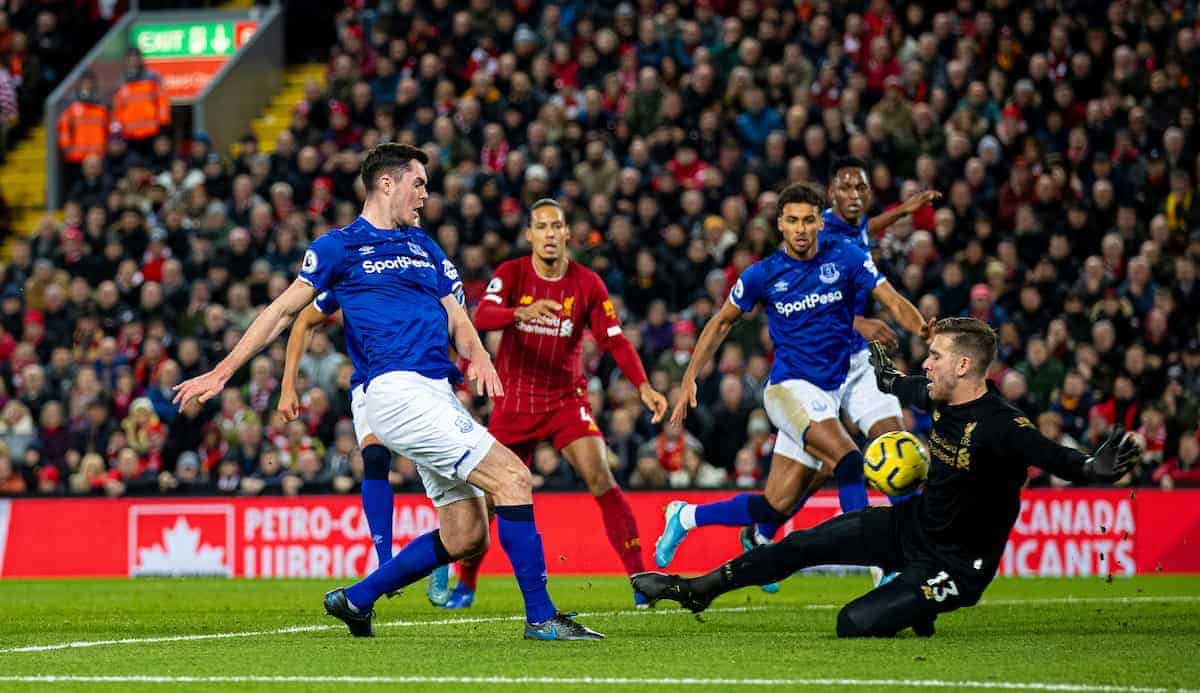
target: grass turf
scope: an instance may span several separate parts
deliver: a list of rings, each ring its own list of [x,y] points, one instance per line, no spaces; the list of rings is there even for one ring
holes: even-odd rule
[[[583,677],[779,679],[779,687],[819,678],[867,680],[1032,683],[1180,687],[1200,683],[1200,577],[1159,576],[1124,579],[996,580],[984,596],[984,604],[940,617],[934,639],[919,639],[907,633],[890,640],[844,641],[833,637],[836,607],[868,589],[866,576],[833,577],[797,576],[784,583],[782,593],[770,597],[753,588],[724,596],[701,623],[665,601],[653,613],[633,612],[628,582],[617,578],[553,578],[551,586],[559,607],[591,614],[581,620],[609,636],[601,643],[522,642],[520,620],[499,620],[520,614],[519,596],[511,578],[483,579],[475,608],[450,613],[429,606],[420,582],[399,599],[379,601],[377,639],[352,640],[340,623],[324,616],[319,601],[331,582],[310,580],[256,581],[201,579],[114,581],[7,581],[0,584],[0,599],[6,615],[0,622],[0,690],[47,689],[48,683],[14,681],[23,676],[185,676]],[[13,653],[12,648],[78,641],[149,638],[274,630],[294,626],[318,626],[307,631],[238,637],[115,644]],[[348,682],[167,682],[184,690],[342,690]],[[405,682],[405,690],[493,689],[499,682]],[[148,688],[145,683],[92,682],[54,683],[55,690],[115,690]],[[504,690],[599,689],[613,684],[526,683],[502,686]],[[682,689],[682,682],[628,683],[618,690]],[[764,686],[686,685],[713,690],[758,690]],[[855,682],[841,681],[823,687],[841,691]],[[450,619],[488,619],[477,622],[444,623]]]

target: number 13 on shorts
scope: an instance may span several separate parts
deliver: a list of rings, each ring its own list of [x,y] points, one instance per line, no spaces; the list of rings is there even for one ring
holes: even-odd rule
[[[936,576],[927,580],[925,585],[920,587],[926,599],[935,601],[939,603],[945,601],[947,597],[954,596],[958,596],[959,592],[955,583],[945,571],[940,571]]]

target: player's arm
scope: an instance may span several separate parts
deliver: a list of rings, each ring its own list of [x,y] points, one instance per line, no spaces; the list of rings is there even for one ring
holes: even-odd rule
[[[872,341],[869,345],[869,361],[874,370],[878,387],[884,394],[893,394],[906,406],[916,406],[926,411],[932,411],[932,402],[928,393],[929,380],[923,376],[905,376],[898,372],[885,346],[880,341]]]
[[[997,418],[987,422],[996,445],[1012,459],[1036,466],[1060,478],[1077,483],[1109,483],[1123,477],[1140,452],[1136,444],[1119,425],[1090,457],[1076,450],[1059,445],[1044,437],[1026,416]]]
[[[697,390],[696,379],[699,372],[714,355],[719,346],[723,343],[732,327],[744,312],[733,300],[727,300],[715,316],[708,321],[698,339],[682,379],[680,398],[672,412],[671,421],[679,425],[685,417],[687,408],[697,406]]]
[[[468,379],[475,380],[478,394],[493,397],[503,396],[503,389],[489,353],[485,349],[476,330],[462,305],[454,293],[442,297],[441,302],[447,313],[449,334],[459,355],[469,361],[466,375]]]
[[[317,302],[315,301],[300,312],[294,323],[287,343],[283,373],[280,385],[280,396],[276,409],[285,421],[291,421],[297,418],[299,411],[299,400],[295,387],[301,359],[307,347],[312,331],[326,320],[326,314],[317,308]]]
[[[438,289],[441,295],[441,303],[447,314],[449,335],[459,356],[468,360],[466,379],[476,381],[477,394],[495,397],[503,396],[503,389],[489,353],[485,349],[477,331],[465,309],[465,299],[461,280],[456,268],[436,243],[430,242],[427,248],[440,264],[442,270],[438,275]]]
[[[652,413],[652,423],[658,423],[665,416],[668,406],[665,397],[650,385],[640,357],[633,345],[624,334],[617,315],[602,281],[596,278],[592,292],[589,319],[591,332],[598,340],[598,346],[613,357],[621,371],[637,389],[642,402]]]
[[[298,278],[278,297],[258,315],[230,353],[208,372],[174,386],[175,394],[173,403],[181,407],[196,396],[202,404],[219,394],[230,377],[243,365],[271,341],[281,321],[291,322],[302,309],[313,300],[317,292],[310,283]]]
[[[872,292],[873,297],[886,307],[899,324],[911,333],[918,334],[927,341],[931,338],[935,319],[926,321],[918,309],[911,302],[892,287],[888,281],[884,280],[877,284]]]
[[[529,322],[545,318],[553,318],[562,308],[561,304],[549,299],[540,299],[526,306],[510,307],[488,300],[486,294],[476,310],[474,323],[476,328],[481,331],[489,331],[502,329],[514,323]]]
[[[476,329],[480,331],[489,331],[502,329],[514,323],[529,322],[544,318],[553,318],[563,307],[558,303],[548,299],[541,299],[526,306],[511,307],[512,286],[516,279],[512,263],[505,263],[500,266],[486,288],[485,292],[475,313],[474,322]]]
[[[901,218],[914,213],[922,207],[943,197],[940,192],[932,190],[926,190],[912,196],[897,206],[878,215],[868,220],[868,232],[873,235],[881,233]]]

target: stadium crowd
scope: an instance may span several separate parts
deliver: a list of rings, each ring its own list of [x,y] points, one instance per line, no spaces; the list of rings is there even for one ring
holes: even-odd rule
[[[177,143],[165,135],[141,153],[115,133],[69,191],[63,223],[48,218],[32,238],[15,242],[0,283],[0,494],[53,494],[350,492],[358,489],[363,467],[349,419],[349,367],[336,321],[315,335],[301,366],[302,416],[286,426],[273,415],[284,355],[283,338],[235,377],[219,400],[176,411],[171,386],[208,368],[235,343],[258,310],[292,281],[308,242],[357,216],[362,192],[357,176],[364,150],[385,140],[413,143],[429,152],[430,193],[421,221],[461,270],[469,304],[476,305],[496,264],[528,250],[521,233],[529,204],[548,195],[561,201],[572,230],[570,251],[603,278],[655,385],[671,399],[697,336],[743,268],[774,250],[775,189],[793,181],[827,182],[833,160],[850,155],[870,162],[874,216],[927,189],[945,194],[872,239],[877,266],[929,316],[971,315],[988,321],[1000,334],[1001,352],[991,377],[1049,438],[1089,450],[1119,423],[1143,440],[1143,460],[1122,485],[1200,485],[1200,187],[1199,19],[1195,2],[1136,3],[890,2],[849,3],[706,0],[624,3],[481,0],[398,1],[347,4],[338,13],[326,87],[313,82],[270,152],[248,134],[229,158],[197,140]],[[741,322],[700,384],[700,408],[683,428],[651,425],[635,391],[593,343],[583,348],[593,414],[607,438],[617,479],[628,488],[759,486],[765,479],[773,437],[760,399],[773,351],[762,316]],[[583,487],[547,445],[534,455],[535,482],[547,490]],[[915,370],[926,352],[921,338],[901,333],[900,364]],[[397,458],[391,480],[401,490],[421,488],[411,462]],[[922,435],[931,425],[924,412],[907,411],[907,426]],[[491,405],[463,391],[460,396],[485,421]],[[1030,484],[1065,484],[1043,475]]]
[[[30,128],[40,122],[44,100],[127,7],[127,2],[104,2],[97,0],[64,0],[50,1],[10,0],[0,5],[0,163],[8,146]]]

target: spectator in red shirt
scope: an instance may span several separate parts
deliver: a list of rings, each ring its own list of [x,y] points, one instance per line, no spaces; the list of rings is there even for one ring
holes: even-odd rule
[[[1161,464],[1154,472],[1152,480],[1164,490],[1172,490],[1178,486],[1200,487],[1200,433],[1196,430],[1191,430],[1184,433],[1180,438],[1178,455]]]

